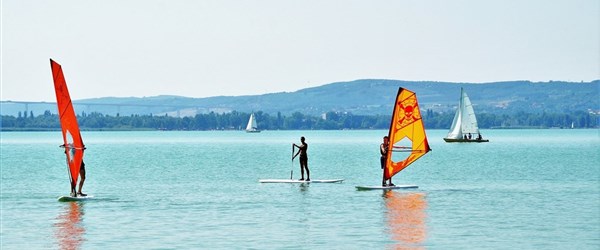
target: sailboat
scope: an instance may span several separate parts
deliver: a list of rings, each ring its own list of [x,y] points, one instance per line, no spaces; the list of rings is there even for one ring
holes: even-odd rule
[[[413,163],[431,150],[429,146],[416,95],[414,92],[400,87],[397,94],[391,122],[388,135],[390,143],[387,152],[387,158],[383,172],[383,178],[387,180]],[[415,185],[397,185],[395,186],[355,186],[359,190],[388,189],[415,188],[419,187]]]
[[[63,196],[59,197],[59,201],[73,201],[92,198],[89,196],[78,197],[74,191],[76,187],[80,171],[81,164],[83,160],[84,151],[85,147],[83,142],[73,106],[67,87],[61,65],[50,59],[58,110],[63,140],[64,144],[60,146],[64,149],[68,169],[71,188],[73,192],[70,196]]]
[[[258,130],[256,119],[254,115],[254,113],[252,113],[250,117],[246,128],[246,132],[251,133],[258,133],[262,131]]]
[[[465,91],[461,87],[461,95],[458,107],[449,132],[447,137],[443,139],[447,142],[489,142],[489,140],[482,138],[478,126],[475,114],[470,100]]]

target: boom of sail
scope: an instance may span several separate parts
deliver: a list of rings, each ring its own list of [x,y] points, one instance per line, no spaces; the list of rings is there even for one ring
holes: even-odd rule
[[[389,131],[389,137],[390,143],[387,152],[387,159],[384,171],[384,178],[388,179],[404,169],[431,150],[429,146],[416,95],[414,92],[403,88],[399,88],[396,100]]]
[[[74,189],[77,182],[85,148],[83,143],[75,113],[65,80],[61,65],[50,59],[55,91],[56,92],[57,104],[63,139],[63,145],[66,156],[66,160],[70,175],[71,188]]]
[[[443,139],[447,142],[487,142],[490,140],[485,140],[481,138],[481,134],[478,127],[477,121],[473,107],[470,100],[465,91],[461,87],[461,94],[459,102],[458,108],[455,115],[449,132],[447,137]]]
[[[246,132],[252,133],[255,132],[260,132],[260,131],[257,126],[257,123],[253,112],[250,117],[246,128]]]

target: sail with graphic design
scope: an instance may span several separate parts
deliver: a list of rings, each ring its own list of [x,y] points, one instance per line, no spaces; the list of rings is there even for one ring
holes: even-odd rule
[[[57,101],[58,112],[61,126],[63,140],[64,144],[60,146],[65,149],[66,160],[69,172],[71,189],[74,190],[79,176],[80,168],[83,158],[84,150],[84,146],[75,113],[65,80],[61,65],[50,59],[53,78]]]
[[[385,165],[383,172],[383,177],[386,181],[413,163],[431,150],[427,138],[416,94],[409,90],[403,88],[399,88],[394,107],[392,118],[388,135],[389,139],[389,143]],[[399,185],[395,186],[355,186],[359,190],[386,189],[409,188],[415,188],[418,186],[412,185]]]
[[[466,92],[461,88],[461,96],[459,100],[459,104],[449,132],[447,137],[443,139],[447,142],[487,142],[490,140],[485,140],[483,139],[479,130],[478,125],[473,106]]]
[[[397,95],[396,101],[388,136],[390,141],[389,148],[387,152],[387,159],[384,171],[384,178],[388,179],[404,169],[431,150],[429,146],[416,95],[415,93],[406,89],[400,88]],[[401,156],[401,159],[396,160],[395,154],[408,154],[405,158]]]
[[[256,119],[254,113],[252,113],[250,117],[246,128],[246,132],[252,133],[253,132],[260,132],[259,128],[258,130]]]

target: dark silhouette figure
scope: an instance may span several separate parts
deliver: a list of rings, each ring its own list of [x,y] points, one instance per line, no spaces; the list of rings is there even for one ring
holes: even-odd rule
[[[304,170],[306,170],[307,176],[306,181],[310,181],[310,174],[308,166],[308,162],[307,151],[308,145],[305,141],[305,140],[304,136],[300,138],[301,142],[301,145],[292,144],[294,145],[293,146],[298,148],[300,150],[293,156],[292,161],[296,156],[300,155],[299,162],[300,162],[301,174],[301,181],[304,180]]]

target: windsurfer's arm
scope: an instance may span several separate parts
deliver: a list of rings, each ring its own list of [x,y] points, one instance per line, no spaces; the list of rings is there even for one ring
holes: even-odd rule
[[[296,153],[292,158],[292,160],[301,152],[299,151],[297,152]]]
[[[388,146],[386,145],[382,145],[384,144],[380,145],[380,151],[384,156],[387,155],[388,151]]]

